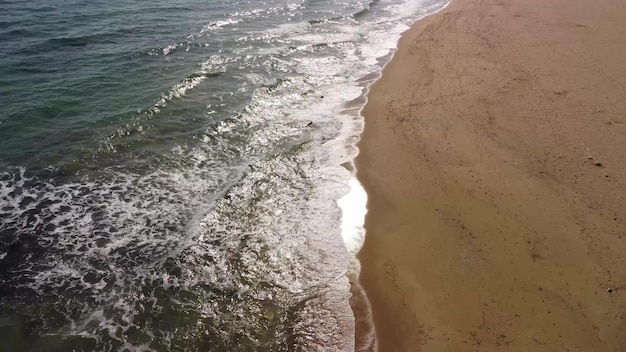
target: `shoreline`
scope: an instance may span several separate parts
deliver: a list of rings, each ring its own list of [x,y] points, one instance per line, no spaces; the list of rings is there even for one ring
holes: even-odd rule
[[[342,210],[342,235],[351,259],[347,275],[349,279],[351,296],[349,300],[355,321],[355,351],[364,352],[372,352],[378,350],[370,301],[359,279],[361,268],[361,264],[358,255],[363,245],[365,237],[364,220],[367,213],[367,193],[359,180],[356,164],[359,152],[358,145],[364,129],[365,120],[362,113],[367,104],[369,92],[373,84],[382,78],[382,74],[386,66],[392,61],[397,49],[397,45],[389,53],[377,59],[380,70],[369,74],[357,80],[363,90],[361,95],[348,103],[346,108],[342,112],[356,111],[356,116],[360,117],[359,122],[351,121],[351,131],[357,131],[357,134],[344,133],[349,139],[356,138],[356,143],[345,145],[346,151],[354,151],[354,156],[350,160],[342,164],[351,173],[348,193],[336,201]],[[431,13],[422,16],[415,20],[412,25],[447,8],[453,0],[448,0],[445,4]],[[399,34],[398,43],[409,28],[404,32]]]
[[[505,2],[456,0],[435,14],[419,20],[401,37],[396,51],[382,69],[382,76],[369,86],[363,114],[366,124],[357,147],[360,151],[356,159],[357,176],[368,195],[365,244],[357,256],[361,264],[359,280],[371,304],[379,351],[505,350],[620,350],[626,347],[626,335],[620,330],[626,318],[626,301],[620,288],[626,284],[626,272],[622,253],[626,253],[626,208],[624,140],[626,104],[619,98],[626,95],[626,73],[618,62],[626,53],[626,46],[619,39],[625,31],[626,6],[614,0],[603,4],[509,0]]]
[[[349,280],[351,297],[349,303],[354,316],[355,330],[355,351],[370,352],[377,350],[375,331],[369,299],[359,280],[361,265],[357,256],[364,242],[365,232],[363,225],[366,212],[367,194],[358,178],[356,164],[359,151],[358,146],[364,127],[364,119],[362,113],[367,104],[368,96],[371,86],[382,77],[382,73],[385,68],[392,60],[397,50],[397,44],[408,29],[399,34],[395,47],[386,54],[376,59],[380,68],[378,71],[371,72],[357,80],[357,85],[362,87],[362,94],[345,104],[340,113],[346,120],[343,124],[341,136],[334,141],[349,141],[341,146],[345,151],[339,154],[351,157],[340,164],[351,173],[348,183],[349,191],[336,201],[342,212],[341,230],[343,241],[351,258],[347,276]],[[445,9],[453,0],[447,0],[446,3],[432,12],[417,18],[412,25]]]

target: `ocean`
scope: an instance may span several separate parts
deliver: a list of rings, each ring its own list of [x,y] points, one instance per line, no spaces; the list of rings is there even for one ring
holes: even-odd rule
[[[365,196],[354,179],[352,163],[363,122],[359,112],[365,102],[364,94],[393,52],[400,34],[414,21],[445,6],[444,0],[174,0],[168,1],[0,0],[0,351],[354,351],[355,321],[350,304],[350,277],[357,275],[354,256],[361,243]]]

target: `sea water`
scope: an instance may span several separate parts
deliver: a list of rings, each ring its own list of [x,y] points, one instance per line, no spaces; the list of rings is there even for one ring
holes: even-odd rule
[[[411,22],[444,6],[445,0],[272,0],[262,1],[208,0],[133,1],[125,0],[0,0],[0,351],[354,351],[354,317],[350,305],[349,267],[360,240],[359,221],[365,196],[353,178],[350,165],[363,121],[359,115],[364,89],[380,70],[382,60],[392,52],[399,36]],[[340,202],[349,219],[342,224],[342,212],[337,201],[352,189],[354,194]]]

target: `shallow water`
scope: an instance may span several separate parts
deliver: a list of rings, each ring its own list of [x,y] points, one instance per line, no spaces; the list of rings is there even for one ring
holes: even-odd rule
[[[348,269],[359,240],[359,224],[342,223],[338,199],[349,191],[350,171],[340,165],[351,160],[362,122],[357,113],[367,76],[380,70],[379,60],[393,49],[400,32],[411,22],[443,5],[443,1],[255,1],[203,1],[183,0],[146,4],[117,0],[106,2],[0,0],[0,227],[0,350],[5,351],[208,351],[345,351],[354,349],[354,319],[349,304]],[[341,237],[352,230],[356,238]]]

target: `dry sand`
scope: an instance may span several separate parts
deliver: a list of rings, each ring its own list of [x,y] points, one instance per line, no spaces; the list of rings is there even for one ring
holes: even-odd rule
[[[456,0],[443,11],[416,23],[401,39],[398,51],[370,92],[364,113],[366,124],[357,161],[358,175],[369,195],[365,245],[359,255],[362,264],[361,281],[372,304],[379,351],[626,351],[626,0]]]

